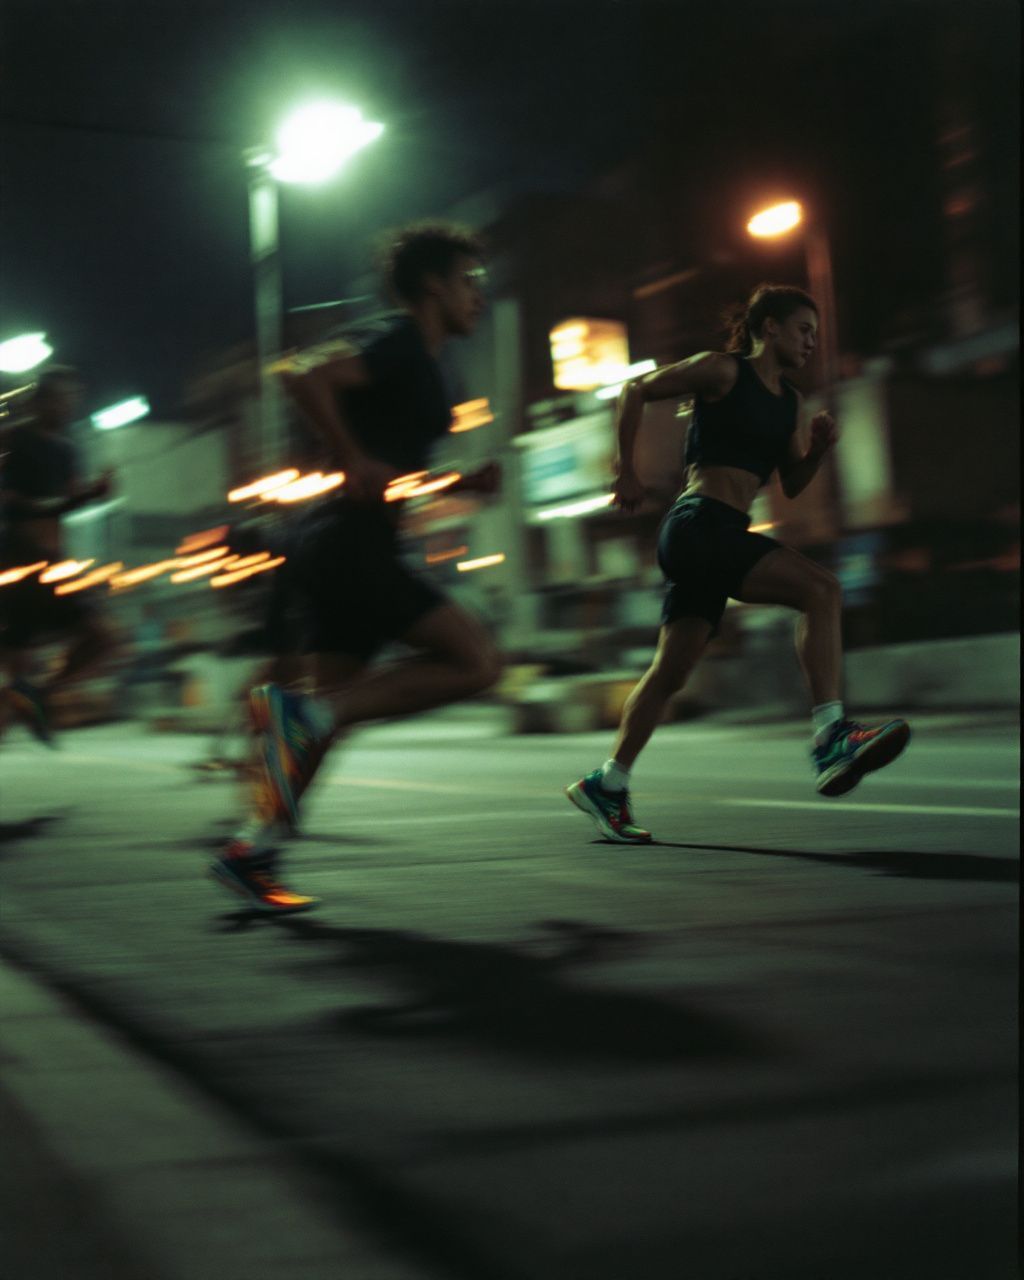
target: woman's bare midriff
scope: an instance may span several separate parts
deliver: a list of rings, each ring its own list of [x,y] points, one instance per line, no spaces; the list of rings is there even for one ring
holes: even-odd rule
[[[680,496],[702,496],[722,502],[745,514],[749,514],[750,509],[760,487],[760,480],[756,475],[743,469],[725,466],[690,466],[686,485]]]

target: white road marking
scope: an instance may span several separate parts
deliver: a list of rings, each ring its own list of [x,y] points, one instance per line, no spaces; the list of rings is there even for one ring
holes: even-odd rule
[[[714,803],[736,807],[758,808],[763,807],[791,810],[816,810],[823,813],[828,811],[894,813],[942,816],[955,816],[1019,818],[1019,810],[1007,808],[901,804],[895,803],[837,802],[824,798],[818,801],[796,801],[765,799],[722,799]]]

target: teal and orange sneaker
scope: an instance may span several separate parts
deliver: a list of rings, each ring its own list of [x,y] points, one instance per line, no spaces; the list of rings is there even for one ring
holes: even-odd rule
[[[253,857],[251,848],[245,841],[235,840],[226,845],[225,852],[210,865],[210,874],[218,883],[244,898],[252,910],[269,915],[294,914],[312,909],[319,903],[316,898],[294,893],[276,879],[271,856]]]
[[[46,698],[41,689],[22,678],[17,678],[8,686],[8,694],[13,709],[20,720],[41,743],[52,748],[56,747],[56,742]]]
[[[637,825],[633,820],[628,792],[607,792],[601,784],[602,774],[598,768],[564,790],[571,803],[592,818],[605,838],[614,842],[632,844],[649,843],[652,839],[651,833]]]
[[[250,694],[250,710],[254,728],[261,738],[265,770],[272,792],[275,811],[294,828],[298,826],[298,800],[329,744],[330,728],[321,711],[309,698],[283,689],[274,683],[253,688]]]
[[[825,743],[812,749],[812,760],[817,772],[816,791],[825,796],[832,797],[844,794],[857,785],[865,774],[881,768],[895,760],[905,748],[911,736],[909,725],[901,719],[895,719],[878,726],[867,726],[845,719],[837,722]]]

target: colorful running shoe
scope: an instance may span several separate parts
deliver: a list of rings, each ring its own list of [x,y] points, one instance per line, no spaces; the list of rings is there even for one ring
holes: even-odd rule
[[[292,829],[296,829],[298,822],[298,800],[307,785],[329,742],[328,725],[318,722],[316,710],[307,697],[281,689],[276,683],[253,688],[250,695],[250,708],[254,727],[261,738],[266,774],[272,790],[274,807],[277,815],[286,819]]]
[[[22,678],[16,678],[10,685],[8,691],[12,707],[19,718],[40,742],[52,748],[56,745],[47,702],[42,690]]]
[[[628,792],[612,793],[605,790],[601,784],[602,775],[599,768],[565,789],[565,794],[574,805],[592,818],[605,838],[615,842],[633,844],[649,843],[652,837],[650,832],[636,825],[632,816]]]
[[[232,840],[223,853],[210,867],[210,873],[217,882],[245,898],[253,910],[272,915],[290,914],[309,910],[317,905],[317,899],[292,892],[276,880],[273,870],[273,859],[267,856],[253,857],[251,844],[243,840]]]
[[[842,795],[855,787],[866,773],[879,769],[892,762],[904,750],[911,736],[909,725],[903,720],[895,719],[882,725],[870,727],[845,719],[835,725],[831,735],[825,743],[812,749],[812,759],[818,775],[816,786],[819,793],[831,797]]]

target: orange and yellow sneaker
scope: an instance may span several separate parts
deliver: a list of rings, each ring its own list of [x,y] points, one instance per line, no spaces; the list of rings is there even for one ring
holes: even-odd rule
[[[251,848],[245,840],[235,839],[229,843],[224,852],[210,867],[210,873],[217,882],[246,899],[251,909],[269,915],[293,914],[313,909],[319,901],[315,898],[294,893],[279,882],[274,875],[272,860],[267,856],[251,857]]]

